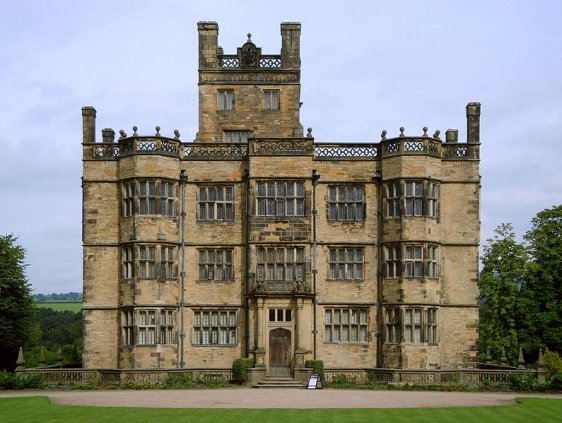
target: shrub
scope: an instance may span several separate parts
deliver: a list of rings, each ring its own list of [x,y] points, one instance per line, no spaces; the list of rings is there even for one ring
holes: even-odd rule
[[[305,363],[305,367],[308,368],[312,368],[314,373],[319,375],[320,379],[323,380],[324,378],[324,365],[322,360],[307,360]]]
[[[245,383],[247,380],[247,369],[254,367],[254,360],[250,358],[239,358],[234,361],[232,367],[232,378],[234,382],[239,383]]]
[[[187,373],[173,373],[175,374],[170,374],[165,384],[166,388],[170,388],[174,389],[179,388],[192,388],[196,386],[196,383],[192,379],[191,374]]]
[[[510,383],[510,387],[517,391],[529,391],[534,390],[537,383],[536,379],[532,375],[518,374],[509,374]]]
[[[26,374],[15,374],[4,372],[0,372],[0,388],[20,390],[25,389],[35,389],[43,387],[43,380],[41,374],[32,374],[34,373]]]
[[[550,380],[550,388],[553,389],[558,390],[562,390],[562,371],[559,371],[552,376]]]
[[[331,382],[326,384],[328,387],[335,388],[350,388],[355,387],[356,383],[354,379],[350,378],[344,374],[337,374],[335,375],[334,375]]]
[[[544,355],[544,361],[545,369],[547,373],[547,377],[549,379],[558,373],[562,371],[562,359],[558,352],[552,351],[546,349]]]

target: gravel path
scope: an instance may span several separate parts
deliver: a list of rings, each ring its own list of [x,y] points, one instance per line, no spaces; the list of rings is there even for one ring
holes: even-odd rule
[[[133,390],[57,391],[0,391],[0,397],[47,396],[56,404],[99,406],[169,408],[403,408],[436,407],[486,406],[513,404],[516,397],[541,397],[562,399],[562,394],[534,394],[477,392],[473,393],[459,392],[365,391],[361,390],[318,390],[223,388],[224,389],[184,390],[153,390],[137,391]]]

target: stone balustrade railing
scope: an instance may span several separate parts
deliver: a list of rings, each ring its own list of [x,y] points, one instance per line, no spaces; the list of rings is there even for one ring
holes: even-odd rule
[[[298,138],[250,138],[248,143],[206,143],[200,142],[182,143],[179,139],[153,136],[133,136],[124,138],[114,143],[97,143],[83,144],[83,156],[85,160],[114,160],[131,155],[143,154],[150,155],[162,155],[179,158],[183,160],[240,160],[252,156],[269,155],[273,156],[302,155],[311,155],[316,160],[376,160],[385,157],[403,155],[426,155],[447,160],[479,160],[479,144],[457,143],[446,143],[436,139],[425,137],[402,137],[384,140],[379,143],[315,143],[312,137]]]
[[[453,370],[429,369],[385,369],[379,368],[371,369],[357,368],[353,369],[327,368],[324,372],[324,382],[332,382],[344,380],[360,384],[369,382],[382,384],[389,383],[430,384],[449,384],[453,383],[473,385],[494,384],[509,384],[513,375],[525,375],[533,377],[540,382],[545,382],[546,372],[541,368],[537,370],[527,369],[496,370],[484,369],[457,369]],[[21,370],[17,373],[30,374],[40,374],[45,383],[65,385],[70,384],[119,384],[127,382],[142,383],[164,384],[169,378],[178,377],[187,377],[194,381],[221,381],[227,383],[232,381],[232,369],[63,369],[44,369],[38,368]]]

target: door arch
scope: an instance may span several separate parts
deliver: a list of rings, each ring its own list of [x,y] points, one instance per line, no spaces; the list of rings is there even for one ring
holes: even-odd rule
[[[291,333],[289,330],[282,328],[277,328],[269,331],[269,373],[272,375],[290,375],[291,361]]]

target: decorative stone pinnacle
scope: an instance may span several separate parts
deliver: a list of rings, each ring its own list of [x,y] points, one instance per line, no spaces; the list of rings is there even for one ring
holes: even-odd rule
[[[426,127],[421,128],[423,129],[423,137],[428,137],[427,130],[428,132],[428,128]]]
[[[439,140],[440,140],[440,130],[436,130],[434,134],[433,133],[433,138]]]
[[[174,139],[179,140],[180,136],[180,134],[179,130],[175,129],[174,131],[174,135],[175,135]]]
[[[248,42],[252,42],[251,37],[252,34],[251,33],[247,33],[248,40],[246,41]]]
[[[309,138],[313,137],[312,132],[312,128],[310,127],[308,128],[307,129],[307,138]]]
[[[16,366],[16,371],[23,370],[25,370],[25,361],[24,357],[23,348],[20,346],[16,363],[17,367]]]
[[[133,135],[134,137],[138,136],[137,132],[138,128],[137,126],[133,126]]]
[[[400,127],[399,130],[400,130],[400,134],[399,137],[403,137],[405,136],[404,133],[405,128],[404,127]]]
[[[387,130],[383,130],[381,133],[381,140],[386,140]]]
[[[119,131],[120,136],[119,139],[121,139],[126,138],[127,136],[127,135],[123,129],[122,129],[120,130]]]
[[[160,128],[161,130],[160,126],[155,126],[156,133],[155,136],[160,136]]]
[[[525,369],[525,362],[524,360],[522,348],[520,346],[519,351],[518,360],[518,364],[517,368],[520,369]]]

